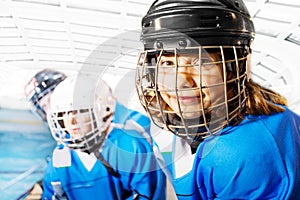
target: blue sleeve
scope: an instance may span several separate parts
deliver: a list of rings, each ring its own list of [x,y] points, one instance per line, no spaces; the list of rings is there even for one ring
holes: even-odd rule
[[[117,127],[128,130],[134,130],[140,133],[140,136],[146,138],[149,143],[152,144],[153,140],[152,139],[150,130],[151,128],[151,122],[149,118],[145,115],[137,111],[126,108],[125,106],[117,102],[113,119],[113,123],[118,126]]]
[[[130,112],[129,119],[131,119],[137,122],[140,126],[144,128],[145,132],[146,132],[150,135],[151,122],[149,118],[145,115],[144,115],[141,113],[137,111],[133,110],[129,110]]]
[[[54,195],[54,191],[53,190],[50,182],[47,181],[49,180],[44,179],[43,182],[43,190],[42,199],[48,200],[52,200],[52,196]]]
[[[49,161],[47,165],[43,182],[43,192],[42,199],[52,200],[53,195],[54,197],[54,192],[53,188],[51,184],[51,182],[59,180],[53,177],[55,177],[55,170],[52,166],[52,161]]]
[[[141,199],[164,199],[165,195],[165,177],[162,171],[158,166],[156,159],[152,151],[147,151],[147,149],[142,147],[142,148],[136,150],[135,154],[130,160],[132,168],[129,174],[125,172],[123,177],[128,183],[129,187],[133,189],[133,192],[132,196],[137,196]]]
[[[195,162],[197,166],[195,167],[198,186],[200,192],[203,197],[218,199],[296,199],[291,197],[300,196],[299,187],[300,187],[299,174],[299,158],[300,148],[299,125],[299,117],[287,111],[267,116],[250,116],[237,126],[227,129],[227,132],[219,136],[207,139],[199,146]]]
[[[123,188],[131,193],[129,199],[133,199],[134,197],[139,196],[139,199],[165,199],[165,195],[166,179],[162,171],[158,165],[154,154],[152,148],[147,141],[143,138],[137,138],[132,135],[139,134],[134,131],[125,131],[118,129],[114,129],[109,138],[105,144],[103,148],[103,155],[111,165],[111,166],[117,170],[120,175],[120,180],[123,186]]]

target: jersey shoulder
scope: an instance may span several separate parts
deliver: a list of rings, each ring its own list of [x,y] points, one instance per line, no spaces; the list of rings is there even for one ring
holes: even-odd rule
[[[113,145],[123,150],[130,152],[147,152],[151,151],[152,153],[152,148],[150,144],[148,142],[145,137],[143,137],[140,133],[135,130],[128,130],[116,128],[113,128],[105,142],[104,146],[111,145],[109,146]]]

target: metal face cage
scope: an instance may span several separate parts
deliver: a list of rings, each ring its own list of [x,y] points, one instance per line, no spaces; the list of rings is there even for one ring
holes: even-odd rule
[[[105,137],[104,130],[100,130],[95,116],[92,108],[85,109],[81,109],[65,111],[54,112],[48,111],[48,120],[51,131],[53,136],[58,143],[61,143],[71,148],[91,153],[99,149],[103,142]]]
[[[197,141],[201,141],[211,135],[217,135],[225,127],[234,123],[238,123],[240,114],[244,110],[246,101],[246,97],[244,84],[247,79],[247,61],[248,49],[244,46],[199,46],[195,47],[187,47],[183,49],[176,48],[149,50],[140,52],[137,65],[136,76],[136,85],[137,91],[141,104],[157,126],[169,130],[175,134],[186,139],[191,142]]]
[[[57,85],[53,85],[45,90],[40,92],[39,97],[36,95],[32,96],[31,100],[30,98],[30,103],[32,104],[31,108],[34,114],[39,118],[45,122],[47,122],[47,114],[45,109],[40,103],[41,99],[43,98],[50,98],[50,96],[48,97],[46,96],[49,94],[53,91],[56,86]]]

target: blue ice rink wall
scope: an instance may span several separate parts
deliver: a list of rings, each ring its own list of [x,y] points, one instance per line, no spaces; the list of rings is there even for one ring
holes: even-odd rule
[[[47,158],[51,155],[52,151],[55,146],[55,142],[46,126],[35,116],[28,110],[18,110],[0,109],[0,200],[12,200],[17,199],[29,190],[35,183],[43,178]]]

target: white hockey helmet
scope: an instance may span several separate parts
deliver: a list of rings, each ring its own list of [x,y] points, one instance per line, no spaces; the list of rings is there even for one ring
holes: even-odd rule
[[[79,74],[76,76],[71,76],[67,78],[57,86],[51,96],[51,102],[50,109],[48,112],[48,122],[54,139],[60,143],[62,143],[71,148],[76,149],[80,149],[83,151],[91,153],[99,149],[104,140],[111,123],[111,119],[114,112],[116,102],[112,94],[110,87],[102,80],[96,77],[85,74]]]

